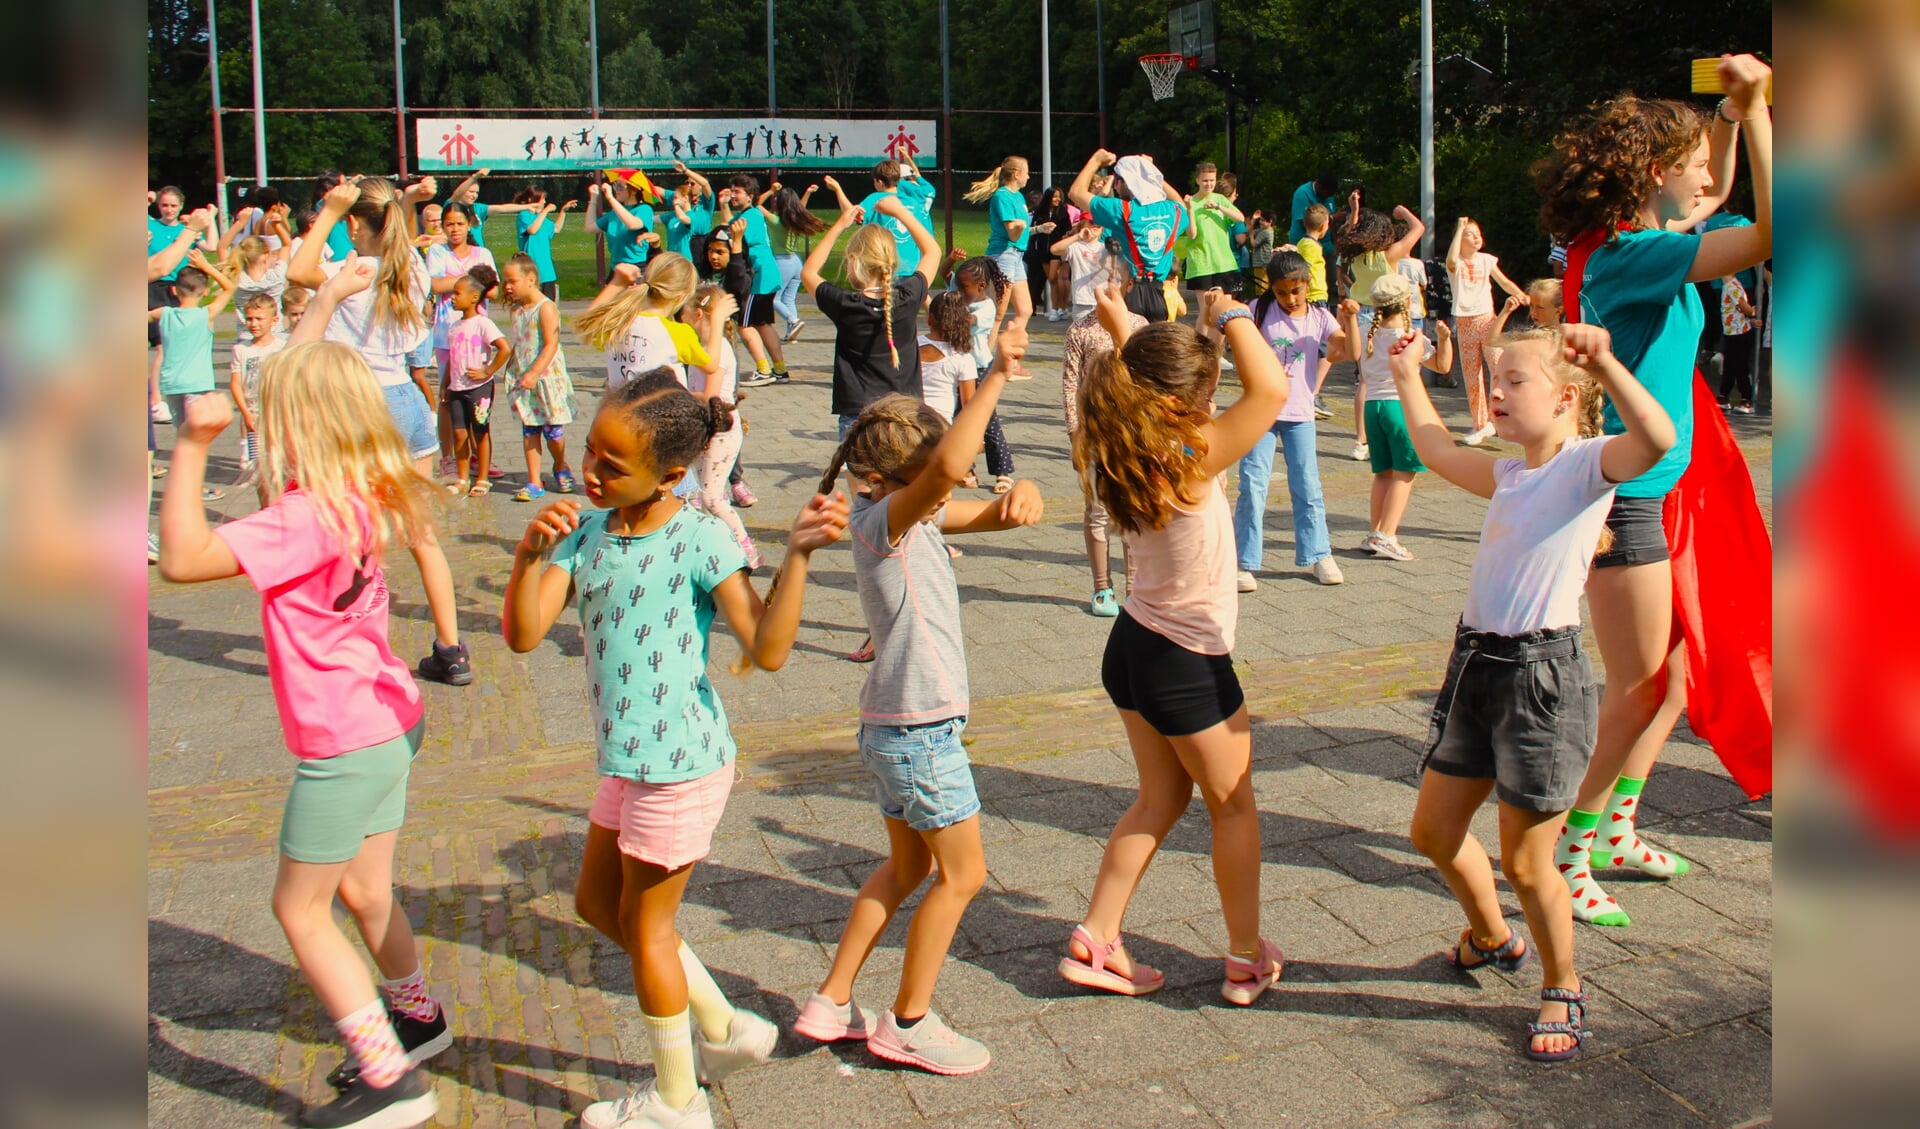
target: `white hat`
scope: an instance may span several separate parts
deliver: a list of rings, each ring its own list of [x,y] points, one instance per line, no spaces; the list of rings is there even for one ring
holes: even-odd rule
[[[1116,175],[1126,184],[1133,199],[1138,202],[1147,203],[1164,198],[1164,177],[1148,155],[1130,155],[1119,159],[1115,167]]]
[[[1412,283],[1396,271],[1380,275],[1372,284],[1367,295],[1367,304],[1376,308],[1403,305],[1410,301],[1413,291]]]

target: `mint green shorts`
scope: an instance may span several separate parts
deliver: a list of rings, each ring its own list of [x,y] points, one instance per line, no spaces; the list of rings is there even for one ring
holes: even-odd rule
[[[408,732],[387,742],[332,757],[300,760],[285,803],[280,838],[280,853],[293,861],[311,864],[335,864],[349,861],[358,855],[365,838],[400,828],[405,818],[407,784],[412,760],[420,746],[424,732],[424,717]]]

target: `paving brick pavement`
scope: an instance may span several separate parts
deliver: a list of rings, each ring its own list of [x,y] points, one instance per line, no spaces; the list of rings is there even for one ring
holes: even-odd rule
[[[1052,972],[1067,930],[1084,910],[1104,834],[1129,800],[1133,776],[1119,725],[1098,688],[1097,661],[1108,625],[1087,615],[1078,490],[1064,456],[1057,370],[1061,327],[1035,322],[1035,381],[1010,385],[1002,412],[1022,475],[1039,483],[1050,510],[1042,527],[964,542],[959,571],[976,701],[968,736],[982,798],[990,884],[963,921],[935,1006],[995,1050],[994,1066],[968,1079],[890,1070],[858,1050],[820,1048],[785,1034],[774,1061],[715,1088],[716,1123],[734,1127],[839,1126],[1738,1125],[1770,1116],[1771,804],[1745,801],[1689,733],[1676,735],[1646,795],[1648,837],[1693,858],[1696,871],[1674,884],[1616,878],[1634,927],[1577,934],[1597,1032],[1583,1061],[1544,1069],[1519,1058],[1518,1035],[1534,1010],[1537,972],[1459,979],[1437,955],[1456,935],[1458,911],[1404,834],[1414,795],[1417,750],[1463,593],[1483,504],[1424,478],[1403,535],[1420,560],[1402,565],[1357,557],[1369,479],[1338,419],[1321,426],[1321,470],[1346,586],[1322,589],[1294,569],[1283,491],[1275,487],[1261,590],[1241,600],[1239,668],[1255,718],[1255,788],[1263,812],[1265,928],[1289,953],[1287,983],[1249,1010],[1225,1006],[1215,990],[1222,936],[1199,804],[1169,837],[1128,918],[1134,952],[1167,971],[1169,988],[1143,1001],[1077,995]],[[593,782],[578,628],[563,621],[534,653],[512,656],[496,636],[500,588],[529,508],[499,494],[449,505],[446,538],[480,678],[465,690],[428,685],[429,737],[416,765],[397,872],[400,896],[422,940],[430,985],[453,1008],[456,1047],[433,1062],[445,1125],[553,1127],[650,1073],[626,957],[575,920],[569,899]],[[267,904],[287,768],[258,641],[257,601],[243,581],[181,588],[154,579],[150,590],[149,1119],[156,1127],[292,1123],[341,1055],[330,1025],[297,975]],[[734,998],[787,1026],[823,972],[854,892],[886,847],[852,744],[861,669],[840,659],[863,635],[848,559],[839,548],[818,556],[800,646],[784,671],[715,675],[742,748],[741,773],[711,858],[696,868],[680,925]],[[797,383],[749,393],[746,467],[762,503],[742,516],[770,552],[830,453],[824,320],[791,353]],[[430,638],[417,576],[404,558],[390,564],[396,647],[417,656]],[[884,1001],[897,977],[903,921],[876,951],[861,996]],[[1771,442],[1764,421],[1737,421],[1765,502]],[[575,343],[568,351],[576,375],[598,374],[599,360]],[[223,436],[213,475],[231,477],[234,440]],[[1351,387],[1350,368],[1328,390],[1336,408]],[[1440,391],[1442,411],[1462,415],[1460,392]],[[212,508],[236,516],[251,503],[228,498]]]

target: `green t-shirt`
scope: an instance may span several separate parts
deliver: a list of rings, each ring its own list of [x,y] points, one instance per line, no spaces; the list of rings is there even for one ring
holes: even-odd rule
[[[1671,491],[1689,464],[1694,423],[1692,387],[1695,359],[1705,316],[1696,289],[1685,282],[1701,241],[1698,235],[1651,229],[1624,233],[1593,251],[1579,288],[1582,321],[1608,329],[1616,357],[1664,407],[1676,427],[1677,443],[1648,472],[1617,487],[1618,497],[1658,498]],[[1626,430],[1610,399],[1603,412],[1603,430],[1608,434],[1622,434]]]
[[[1186,278],[1190,280],[1201,276],[1238,272],[1231,234],[1232,221],[1222,207],[1230,203],[1224,195],[1217,192],[1193,199],[1191,203],[1196,232],[1186,256]]]
[[[214,382],[212,321],[206,307],[170,307],[162,311],[158,324],[163,354],[157,382],[162,395],[201,393],[213,390]]]

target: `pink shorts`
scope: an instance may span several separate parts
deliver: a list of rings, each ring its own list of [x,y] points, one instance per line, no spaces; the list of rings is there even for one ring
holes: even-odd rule
[[[590,824],[618,832],[618,848],[625,855],[668,870],[676,870],[705,857],[710,852],[712,835],[722,816],[735,774],[734,767],[730,765],[702,777],[685,781],[661,784],[643,783],[617,777],[603,777],[589,813]]]

